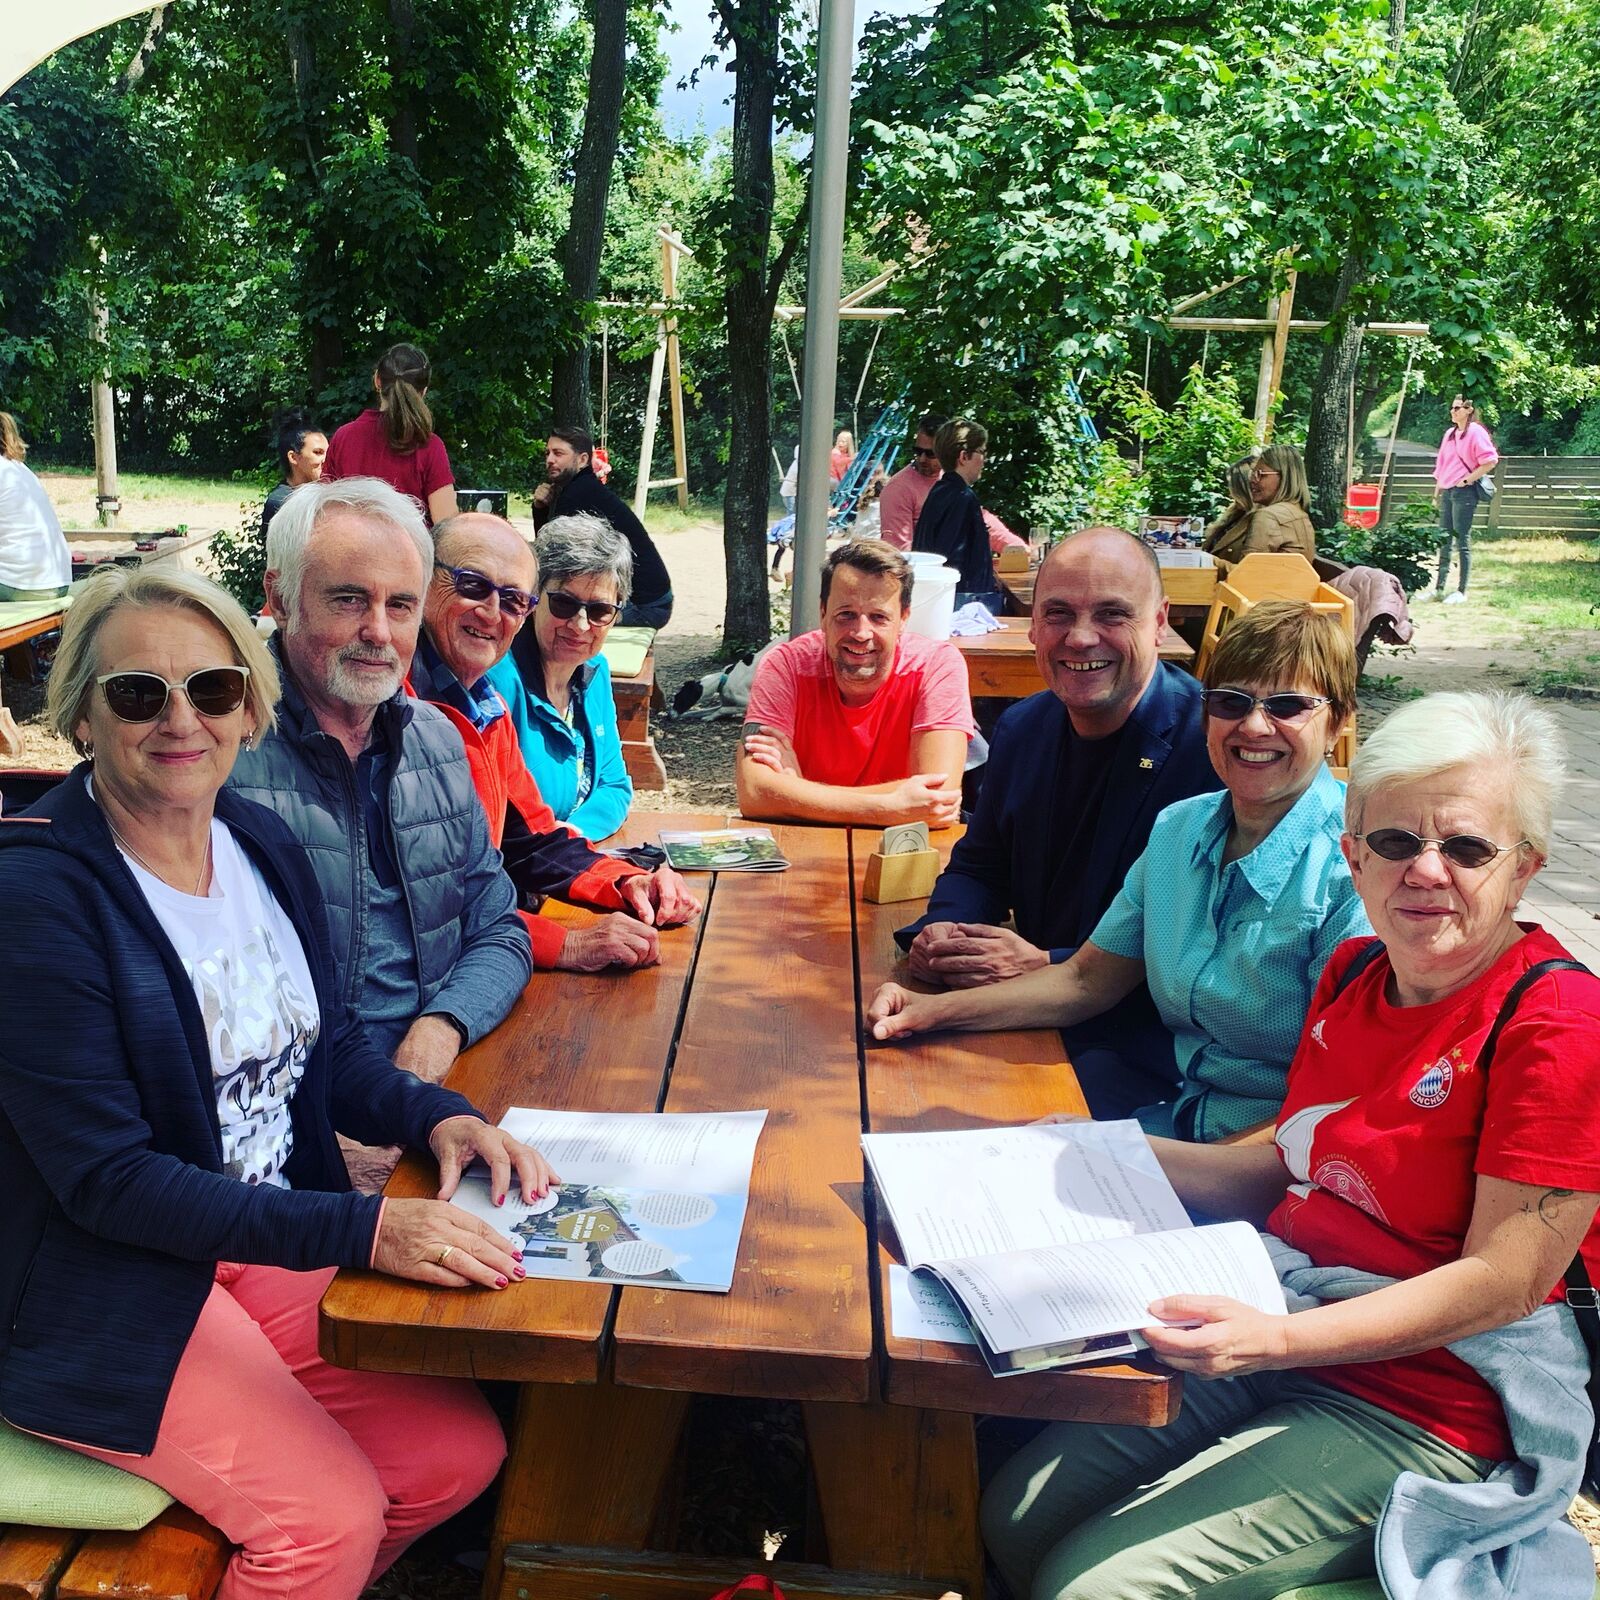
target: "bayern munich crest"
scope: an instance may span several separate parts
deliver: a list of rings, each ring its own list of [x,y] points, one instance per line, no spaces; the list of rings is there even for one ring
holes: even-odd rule
[[[1448,1097],[1453,1081],[1453,1066],[1447,1057],[1441,1057],[1434,1065],[1427,1069],[1411,1090],[1409,1096],[1410,1101],[1420,1108],[1431,1109],[1442,1105]]]

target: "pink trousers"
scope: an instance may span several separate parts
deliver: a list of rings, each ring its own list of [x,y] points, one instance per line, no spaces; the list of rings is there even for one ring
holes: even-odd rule
[[[82,1450],[154,1482],[202,1516],[237,1546],[218,1593],[222,1600],[352,1600],[415,1539],[475,1499],[493,1480],[506,1451],[501,1427],[475,1385],[463,1380],[356,1372],[329,1366],[317,1354],[317,1305],[334,1272],[292,1272],[277,1268],[223,1264],[178,1368],[153,1452],[144,1458]]]

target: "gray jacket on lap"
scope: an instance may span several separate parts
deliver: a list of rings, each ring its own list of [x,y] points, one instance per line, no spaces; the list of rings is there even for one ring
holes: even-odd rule
[[[507,1014],[532,973],[529,939],[515,908],[515,892],[492,845],[460,737],[441,712],[400,692],[378,709],[372,734],[390,754],[390,828],[415,938],[422,1013],[447,1012],[467,1028],[469,1044],[486,1034]],[[366,822],[353,763],[338,740],[322,731],[286,670],[276,730],[253,751],[240,751],[229,787],[278,813],[310,855],[325,901],[340,986],[349,1004],[359,1008],[368,953]]]

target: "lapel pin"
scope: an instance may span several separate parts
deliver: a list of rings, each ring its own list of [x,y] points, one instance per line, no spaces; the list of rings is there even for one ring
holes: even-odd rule
[[[1141,757],[1139,760],[1139,768],[1142,770],[1153,770],[1154,763],[1152,758],[1148,757]]]

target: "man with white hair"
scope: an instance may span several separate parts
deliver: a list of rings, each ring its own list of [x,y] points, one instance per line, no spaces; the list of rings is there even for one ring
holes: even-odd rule
[[[265,586],[284,686],[276,730],[237,762],[230,783],[238,791],[278,812],[305,846],[316,869],[328,911],[334,956],[344,996],[395,1063],[434,1083],[443,1079],[461,1049],[483,1036],[506,1015],[532,972],[528,932],[516,912],[514,889],[493,846],[460,738],[442,713],[407,696],[402,687],[416,645],[433,559],[433,544],[414,502],[376,479],[358,478],[304,485],[279,511],[268,532]],[[351,1162],[366,1182],[381,1181],[383,1162]]]

